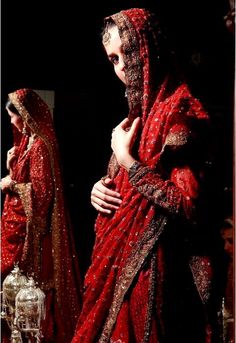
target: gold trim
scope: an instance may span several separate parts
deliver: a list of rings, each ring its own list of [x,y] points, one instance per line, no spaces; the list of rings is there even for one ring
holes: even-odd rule
[[[100,338],[98,343],[108,343],[114,326],[125,296],[131,285],[135,277],[143,265],[152,250],[160,235],[163,231],[167,221],[166,217],[160,217],[157,221],[153,220],[147,229],[144,233],[140,241],[138,241],[126,263],[116,284],[112,303]],[[148,326],[146,322],[146,329],[148,329]]]

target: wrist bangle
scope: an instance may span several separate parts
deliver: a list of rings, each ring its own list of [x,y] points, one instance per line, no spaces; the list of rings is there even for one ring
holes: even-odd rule
[[[131,177],[137,172],[141,165],[138,161],[135,161],[131,166],[129,169],[129,177]]]

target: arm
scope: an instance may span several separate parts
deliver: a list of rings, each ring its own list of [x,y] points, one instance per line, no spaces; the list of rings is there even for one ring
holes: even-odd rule
[[[129,171],[129,176],[130,182],[137,190],[150,201],[172,214],[174,215],[178,214],[186,216],[186,218],[190,218],[193,216],[194,206],[194,200],[199,196],[199,184],[191,169],[187,166],[179,168],[174,168],[171,172],[170,179],[164,180],[154,169],[144,166],[137,162],[134,162]]]
[[[29,168],[28,181],[19,183],[11,179],[9,175],[2,179],[2,190],[8,190],[13,192],[18,193],[21,199],[26,213],[28,218],[32,217],[34,221],[45,222],[47,215],[54,193],[54,187],[52,173],[51,171],[50,158],[46,145],[42,141],[41,139],[36,139],[30,150],[29,154]]]
[[[52,170],[50,162],[50,158],[48,150],[45,144],[41,139],[37,139],[35,143],[32,145],[32,149],[30,155],[30,181],[32,185],[32,201],[33,211],[37,216],[39,215],[43,217],[47,216],[48,209],[54,195],[54,188],[53,181]]]
[[[9,172],[9,173],[6,177],[2,178],[0,183],[0,187],[3,192],[12,191],[14,186],[16,182],[13,180],[12,179],[12,173],[14,166],[14,162],[16,161],[17,155],[17,148],[19,147],[13,146],[12,148],[8,150],[7,155],[6,167]]]
[[[29,170],[28,181],[26,182],[19,183],[12,179],[10,175],[8,175],[1,180],[1,187],[3,192],[11,191],[12,192],[18,193],[21,199],[26,213],[28,218],[32,217],[34,221],[38,222],[39,224],[45,222],[48,212],[54,193],[54,187],[52,173],[51,171],[50,158],[47,148],[43,141],[37,138],[31,148],[29,158]]]
[[[113,185],[112,181],[109,177],[105,177],[98,181],[93,187],[91,194],[91,202],[95,209],[104,214],[109,214],[113,211],[117,210],[122,202],[120,194],[112,189]],[[130,153],[125,154],[126,149],[129,153],[131,149],[131,142],[133,143],[135,139],[138,128],[139,123],[141,118],[136,118],[135,123],[137,124],[128,131],[130,132],[124,130],[128,128],[128,119],[126,118],[120,125],[122,124],[122,129],[119,130],[119,133],[123,136],[119,137],[114,132],[119,128],[119,124],[112,133],[114,141],[117,137],[118,138],[116,143],[112,145],[118,144],[120,147],[119,140],[125,143],[125,147],[121,150],[120,155],[123,162],[126,166],[127,170],[128,170],[135,160]],[[122,154],[124,152],[125,157],[126,158],[122,159]],[[125,133],[122,135],[123,128]],[[126,137],[128,134],[128,140]]]
[[[178,165],[177,161],[173,164],[168,172],[168,176],[164,178],[162,173],[159,173],[154,169],[141,164],[133,158],[131,152],[134,139],[140,122],[137,117],[128,130],[128,119],[126,119],[119,124],[113,132],[112,137],[112,148],[121,167],[125,168],[129,174],[130,182],[135,189],[149,200],[166,211],[172,214],[178,214],[183,215],[188,218],[191,218],[193,214],[195,200],[198,196],[200,191],[198,180],[193,170],[187,164],[187,159],[185,164]],[[175,155],[180,152],[175,150],[175,146],[173,146],[172,157],[169,159],[174,161]],[[170,143],[173,143],[173,132],[171,129],[171,138]],[[179,149],[183,149],[181,145]]]

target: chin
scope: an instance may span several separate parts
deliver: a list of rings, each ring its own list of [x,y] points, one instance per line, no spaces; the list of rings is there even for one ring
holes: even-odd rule
[[[124,83],[126,86],[126,81],[124,77],[123,76],[119,76],[117,77],[121,80],[119,81],[123,81],[121,82]]]

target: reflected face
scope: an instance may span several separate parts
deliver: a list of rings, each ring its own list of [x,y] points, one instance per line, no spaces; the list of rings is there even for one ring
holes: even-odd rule
[[[232,258],[233,258],[234,246],[233,228],[225,228],[221,230],[221,234],[224,241],[224,249],[227,254]]]
[[[108,34],[110,34],[109,40],[104,44],[104,47],[106,51],[109,61],[113,64],[114,68],[114,70],[119,79],[125,84],[126,84],[125,75],[125,70],[124,72],[125,67],[122,48],[122,43],[119,35],[118,28],[117,26],[113,26],[109,28],[108,29]]]
[[[7,110],[7,111],[10,117],[11,124],[15,126],[21,133],[23,128],[24,124],[23,126],[23,121],[21,116],[14,113],[8,109]]]

